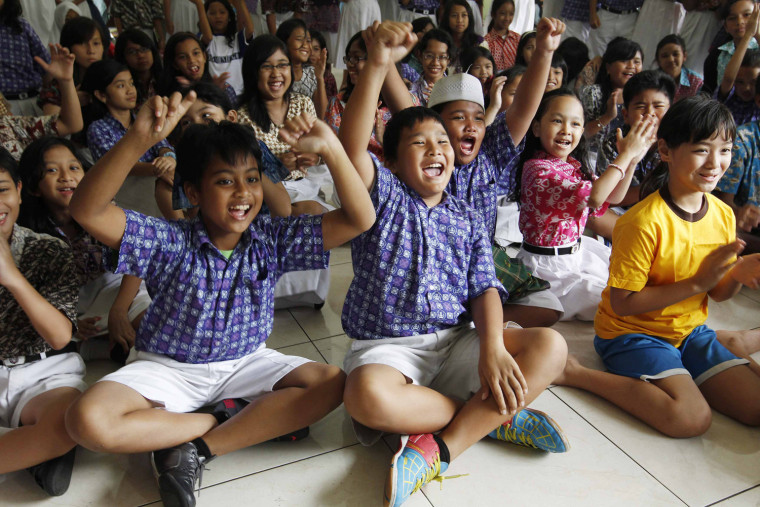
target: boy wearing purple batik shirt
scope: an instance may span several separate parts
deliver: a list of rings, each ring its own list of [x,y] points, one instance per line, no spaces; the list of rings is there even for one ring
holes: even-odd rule
[[[387,168],[365,151],[373,126],[375,104],[387,79],[400,80],[393,64],[417,42],[409,24],[386,22],[364,31],[369,51],[367,62],[343,115],[340,137],[372,198],[378,218],[374,226],[351,243],[355,276],[346,298],[342,319],[345,331],[354,341],[343,363],[348,375],[344,400],[360,441],[368,445],[383,432],[402,433],[401,446],[392,461],[385,490],[384,505],[400,506],[412,493],[446,470],[451,460],[486,435],[559,453],[568,447],[560,429],[546,414],[525,408],[558,374],[566,359],[566,345],[560,335],[549,329],[503,329],[501,304],[507,295],[494,273],[489,236],[480,214],[463,201],[445,192],[454,167],[455,155],[442,120],[433,110],[417,107],[405,109],[394,116],[385,132],[384,147]],[[532,431],[540,432],[547,438],[539,443]]]
[[[95,384],[67,412],[67,428],[78,443],[92,450],[124,453],[151,452],[163,502],[167,505],[195,505],[194,486],[206,462],[214,457],[294,431],[316,422],[340,404],[345,375],[340,369],[267,349],[264,342],[273,328],[274,287],[282,272],[328,267],[328,251],[368,229],[374,221],[374,209],[364,186],[329,126],[305,114],[289,120],[279,135],[296,150],[319,154],[330,168],[343,208],[319,216],[274,218],[259,214],[263,198],[260,174],[261,154],[252,129],[228,122],[188,127],[177,147],[178,165],[188,199],[201,210],[195,220],[170,222],[123,210],[110,203],[136,161],[149,147],[166,138],[195,99],[194,91],[183,98],[176,92],[169,100],[154,96],[140,111],[126,135],[84,176],[70,205],[72,217],[96,239],[118,251],[116,271],[134,274],[145,280],[153,300],[136,335],[135,348],[126,366]],[[254,401],[241,410],[222,404],[214,414],[191,413],[198,408],[233,397]]]

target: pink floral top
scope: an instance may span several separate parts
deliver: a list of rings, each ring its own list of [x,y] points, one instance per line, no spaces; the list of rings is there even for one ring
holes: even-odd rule
[[[540,150],[534,158],[526,161],[523,167],[521,185],[521,204],[519,226],[525,242],[537,246],[561,246],[570,244],[577,240],[582,233],[589,215],[599,217],[608,209],[608,202],[592,212],[587,206],[592,187],[592,181],[583,179],[580,162],[571,157],[565,162]]]

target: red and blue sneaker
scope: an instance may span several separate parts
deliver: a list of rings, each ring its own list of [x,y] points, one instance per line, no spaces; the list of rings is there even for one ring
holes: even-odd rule
[[[545,451],[557,453],[567,452],[570,446],[560,426],[548,415],[540,411],[528,408],[519,411],[508,421],[489,433],[489,437],[518,445],[526,446]]]
[[[448,463],[441,461],[439,446],[435,441],[432,434],[420,434],[422,435],[401,436],[399,451],[393,456],[384,494],[384,507],[396,507],[401,505],[414,493],[430,481],[439,477],[448,467]]]

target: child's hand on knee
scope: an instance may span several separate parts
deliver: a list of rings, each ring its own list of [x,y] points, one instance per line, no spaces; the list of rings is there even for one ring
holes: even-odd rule
[[[737,240],[733,242],[717,248],[708,254],[702,261],[697,272],[692,278],[693,281],[700,292],[707,292],[714,288],[722,279],[722,278],[732,270],[737,263],[736,256],[743,250],[745,243],[741,240]]]
[[[500,413],[505,415],[514,413],[524,406],[524,398],[527,391],[527,384],[517,363],[505,348],[502,346],[491,349],[486,352],[482,351],[479,366],[479,374],[481,382],[482,400],[486,400],[489,395],[493,396]]]
[[[368,28],[362,33],[368,48],[368,60],[372,63],[378,65],[384,65],[402,60],[414,47],[417,42],[417,36],[412,30],[411,23],[404,23],[387,21],[380,23],[376,21],[373,25]]]

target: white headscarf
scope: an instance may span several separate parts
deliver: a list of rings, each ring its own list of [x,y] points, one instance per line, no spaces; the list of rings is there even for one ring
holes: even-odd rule
[[[66,21],[67,14],[72,10],[76,12],[78,16],[82,16],[82,12],[79,7],[73,2],[68,0],[62,2],[56,6],[54,13],[54,21],[52,29],[52,34],[55,42],[59,42],[62,28]]]

